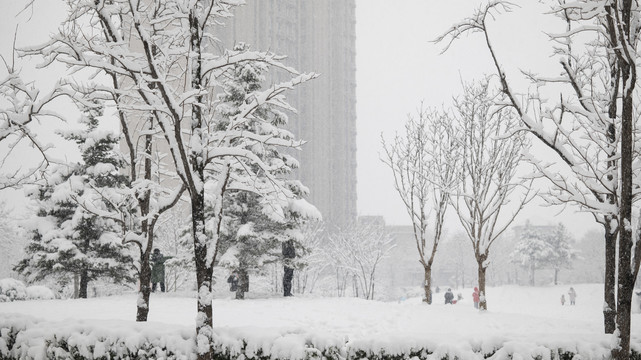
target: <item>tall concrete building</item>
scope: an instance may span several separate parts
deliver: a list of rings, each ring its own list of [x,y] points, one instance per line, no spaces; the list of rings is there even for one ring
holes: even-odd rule
[[[322,213],[327,222],[340,226],[356,220],[356,145],[355,40],[355,0],[247,0],[245,5],[236,10],[233,17],[215,34],[227,49],[239,42],[248,43],[254,50],[269,51],[288,57],[283,62],[302,72],[317,72],[321,77],[300,86],[298,90],[286,94],[290,103],[297,109],[299,114],[290,115],[290,129],[300,139],[307,141],[301,153],[295,154],[301,165],[297,176],[311,191],[309,199]]]

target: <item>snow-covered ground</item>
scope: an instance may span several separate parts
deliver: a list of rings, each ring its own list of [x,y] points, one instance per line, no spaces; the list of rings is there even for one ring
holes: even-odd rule
[[[500,343],[558,346],[576,348],[590,344],[608,347],[611,338],[602,334],[602,285],[574,285],[578,294],[576,306],[561,306],[560,297],[568,292],[569,286],[531,287],[508,286],[487,289],[489,311],[481,313],[473,308],[470,289],[458,290],[465,298],[456,305],[444,305],[442,299],[443,293],[435,294],[435,304],[426,307],[418,298],[389,302],[369,301],[351,298],[318,298],[304,297],[234,300],[230,298],[214,300],[214,320],[217,333],[232,338],[246,338],[259,344],[273,341],[275,336],[283,337],[287,334],[303,334],[314,341],[315,345],[349,341],[355,347],[369,349],[386,348],[391,351],[401,351],[412,347],[449,348],[491,347]],[[76,322],[89,323],[121,328],[142,326],[134,323],[136,295],[129,295],[81,300],[46,300],[0,303],[0,325],[14,314],[23,314],[54,323],[68,324]],[[168,294],[153,293],[151,298],[149,324],[141,325],[157,329],[191,330],[195,323],[195,299]],[[632,316],[632,333],[635,344],[641,342],[641,317],[638,300],[634,299],[636,312]]]

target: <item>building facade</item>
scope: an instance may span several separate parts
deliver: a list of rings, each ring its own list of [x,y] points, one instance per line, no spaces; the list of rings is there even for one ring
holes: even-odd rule
[[[236,43],[243,42],[249,44],[255,50],[268,51],[287,56],[283,63],[302,72],[315,72],[321,76],[285,94],[291,105],[298,110],[298,114],[290,114],[290,129],[298,138],[306,141],[302,151],[294,154],[300,162],[300,169],[296,175],[310,190],[309,201],[321,211],[325,220],[333,225],[344,226],[356,220],[356,137],[355,44],[355,0],[247,0],[245,5],[238,8],[224,26],[218,29],[216,35],[221,41],[224,48],[232,48]],[[278,81],[277,73],[272,81]]]

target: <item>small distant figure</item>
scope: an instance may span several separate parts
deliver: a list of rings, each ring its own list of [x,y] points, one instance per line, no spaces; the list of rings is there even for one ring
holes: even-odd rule
[[[162,292],[165,292],[165,261],[172,258],[172,256],[163,256],[159,248],[154,249],[151,257],[152,267],[151,281],[152,285],[152,292],[155,292],[157,284],[160,283],[160,288]]]
[[[458,292],[460,293],[457,293],[457,301],[461,301],[463,298],[462,293]]]
[[[231,273],[227,280],[227,281],[230,285],[230,291],[232,292],[236,292],[238,289],[238,285],[239,279],[238,275],[235,271]]]
[[[439,293],[440,292],[440,288],[437,286],[436,285],[435,293]]]
[[[566,300],[564,294],[562,294],[561,297],[560,302],[561,300],[561,305],[564,306]]]
[[[569,297],[570,305],[575,305],[575,301],[577,296],[576,291],[572,288],[574,287],[570,287],[569,291],[568,292]]]
[[[445,304],[453,304],[454,295],[451,290],[451,288],[448,288],[444,295],[445,300]]]
[[[638,301],[639,305],[640,303],[640,309],[641,307],[641,291],[637,292],[636,293]]]
[[[479,292],[478,287],[474,287],[474,290],[472,296],[475,309],[478,309],[479,307],[480,300],[480,296]]]

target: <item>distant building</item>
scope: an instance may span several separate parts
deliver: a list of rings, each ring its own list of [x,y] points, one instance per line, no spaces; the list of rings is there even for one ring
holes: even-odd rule
[[[298,116],[290,116],[290,129],[300,139],[307,141],[302,152],[295,154],[301,165],[297,176],[311,191],[309,199],[322,213],[325,220],[334,225],[343,226],[356,220],[356,148],[355,41],[355,0],[247,0],[245,5],[236,10],[233,18],[227,20],[226,26],[216,30],[216,35],[226,48],[232,48],[236,42],[248,43],[255,50],[268,51],[287,56],[284,62],[302,72],[317,72],[320,77],[286,94],[290,103],[298,110]]]

